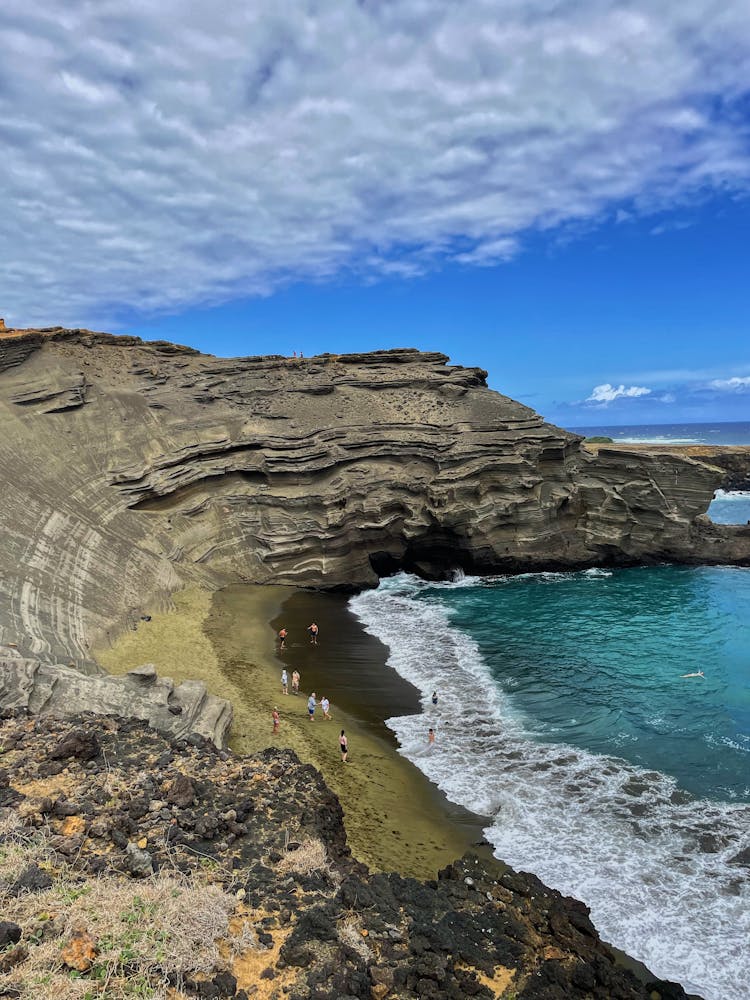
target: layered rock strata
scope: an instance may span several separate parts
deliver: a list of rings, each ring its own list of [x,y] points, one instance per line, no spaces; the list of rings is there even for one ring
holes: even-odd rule
[[[303,359],[275,357],[219,359],[165,343],[56,328],[0,334],[0,528],[0,641],[15,642],[25,655],[86,664],[91,645],[168,601],[170,592],[192,582],[214,587],[237,580],[305,586],[359,588],[400,567],[435,577],[459,568],[469,572],[498,572],[668,560],[749,563],[750,529],[713,526],[702,517],[724,473],[705,462],[671,454],[643,454],[609,448],[592,455],[577,436],[546,423],[530,409],[487,388],[483,370],[448,365],[445,355],[404,350]]]
[[[0,991],[9,996],[36,997],[43,958],[54,971],[69,945],[55,887],[60,879],[69,900],[83,897],[92,887],[113,876],[142,880],[160,871],[181,875],[181,885],[219,885],[237,900],[231,924],[243,926],[243,937],[225,950],[222,966],[172,984],[176,996],[244,1000],[254,995],[302,1000],[361,998],[368,1000],[456,1000],[504,997],[520,1000],[687,1000],[682,988],[674,984],[634,977],[599,939],[586,907],[499,863],[468,856],[440,872],[437,880],[425,883],[395,874],[371,874],[349,854],[340,804],[311,766],[301,764],[291,751],[269,749],[254,757],[235,756],[199,739],[169,742],[132,721],[84,717],[68,722],[7,712],[0,731],[4,751],[0,773],[0,846],[13,835],[9,816],[21,817],[27,831],[44,831],[44,868],[32,865],[0,890],[6,916],[5,937],[15,945],[0,962]],[[96,965],[100,920],[76,931],[87,936],[92,959],[80,969],[87,996],[101,996],[101,967]],[[160,966],[158,939],[147,967],[154,986],[163,989],[166,972]]]
[[[14,648],[0,646],[0,705],[7,709],[24,709],[34,714],[62,715],[87,711],[103,715],[120,715],[142,720],[160,732],[176,738],[197,734],[212,741],[220,748],[225,746],[232,719],[232,706],[226,699],[209,694],[203,682],[190,680],[177,685],[168,677],[159,677],[153,664],[144,664],[121,677],[109,676],[102,672],[86,674],[72,666],[42,663],[37,659],[25,658]]]

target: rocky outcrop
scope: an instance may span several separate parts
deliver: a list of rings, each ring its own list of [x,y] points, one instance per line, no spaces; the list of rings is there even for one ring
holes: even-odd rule
[[[592,455],[579,437],[546,423],[530,409],[487,388],[483,370],[448,365],[445,355],[404,350],[303,359],[275,357],[218,359],[178,346],[76,330],[54,329],[0,334],[0,461],[5,489],[0,493],[0,641],[16,642],[24,654],[85,664],[91,644],[168,601],[170,592],[191,582],[212,587],[239,580],[306,586],[359,588],[400,567],[434,577],[460,568],[470,573],[668,561],[750,562],[750,530],[716,527],[702,519],[723,473],[708,463],[672,454],[640,454],[610,447]]]
[[[158,677],[154,665],[146,664],[118,677],[97,673],[87,675],[72,666],[44,664],[37,659],[24,658],[17,650],[0,646],[0,705],[8,709],[24,709],[34,714],[68,715],[86,711],[104,715],[118,715],[143,720],[160,732],[178,738],[196,733],[221,747],[225,745],[232,719],[232,705],[225,699],[208,694],[205,685],[199,681],[186,681],[176,686],[170,678]]]
[[[724,490],[750,490],[750,446],[742,445],[679,445],[627,444],[618,448],[638,453],[657,454],[671,454],[692,459],[721,470],[722,478],[719,487]],[[587,440],[584,446],[595,454],[608,446],[598,445]]]
[[[687,1000],[682,988],[644,975],[642,981],[620,965],[594,929],[585,906],[496,861],[469,856],[441,871],[436,881],[424,883],[392,873],[372,874],[350,857],[340,804],[311,766],[301,764],[291,751],[269,749],[251,758],[218,751],[211,743],[168,741],[130,721],[81,717],[68,723],[47,717],[32,720],[12,715],[1,722],[0,831],[12,830],[7,814],[22,817],[27,831],[45,831],[44,870],[25,871],[25,893],[53,892],[56,879],[66,879],[68,896],[82,896],[114,873],[138,881],[159,872],[178,873],[182,886],[205,883],[205,873],[236,900],[235,920],[248,931],[222,969],[205,970],[198,979],[181,983],[182,995],[213,998],[284,995],[293,1000],[334,998],[462,1000],[467,997],[552,1000]],[[56,959],[51,943],[64,932],[48,894],[36,907],[16,904],[12,886],[0,886],[7,910],[6,938],[23,946],[9,973],[0,967],[0,990],[18,988],[39,973],[39,948]],[[95,959],[100,922],[91,922],[88,961],[79,969],[85,985],[98,983]],[[163,987],[165,954],[157,938],[148,965],[153,981]],[[42,927],[39,910],[49,911]]]

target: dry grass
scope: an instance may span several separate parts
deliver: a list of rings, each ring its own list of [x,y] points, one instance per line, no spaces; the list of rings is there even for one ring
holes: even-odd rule
[[[159,1000],[168,996],[168,976],[178,985],[187,976],[210,975],[232,963],[221,957],[220,948],[233,955],[256,945],[252,930],[244,923],[230,930],[230,923],[237,899],[203,880],[173,875],[158,875],[142,882],[114,875],[82,880],[67,866],[55,864],[43,833],[26,831],[10,818],[0,822],[0,911],[5,919],[18,923],[23,928],[22,942],[28,950],[28,957],[0,978],[0,992],[11,983],[20,989],[22,1000],[83,1000],[149,998]],[[97,953],[92,966],[85,974],[68,969],[61,960],[61,949],[78,930],[88,933],[95,941]],[[6,888],[31,862],[41,865],[54,880],[50,889],[13,898]]]
[[[364,936],[361,923],[355,915],[351,914],[343,919],[337,928],[337,935],[340,942],[354,950],[366,963],[371,962],[375,956]]]
[[[295,850],[288,852],[276,866],[276,870],[281,874],[296,874],[307,876],[317,873],[323,873],[331,882],[336,883],[338,878],[331,866],[324,843],[319,838],[307,838],[301,842],[299,847]]]

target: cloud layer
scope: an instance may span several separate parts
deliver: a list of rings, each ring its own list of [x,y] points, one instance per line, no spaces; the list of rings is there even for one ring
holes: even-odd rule
[[[178,0],[88,3],[83,0],[4,0],[0,21],[0,173],[3,185],[3,254],[0,307],[14,323],[113,321],[120,309],[169,310],[270,291],[289,279],[325,280],[349,269],[366,276],[418,273],[447,258],[471,266],[499,263],[517,253],[527,230],[598,219],[603,213],[651,211],[714,189],[746,190],[750,183],[746,103],[750,68],[750,8],[745,0],[635,0],[627,5],[609,0],[469,0],[457,5],[435,0],[282,0],[257,5],[215,0],[210,5]]]
[[[625,387],[624,383],[616,387],[608,383],[605,383],[594,387],[590,395],[585,402],[606,405],[619,398],[633,398],[648,395],[652,392],[648,387],[631,386]]]

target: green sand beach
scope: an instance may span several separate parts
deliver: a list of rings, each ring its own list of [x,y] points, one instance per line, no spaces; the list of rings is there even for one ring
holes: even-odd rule
[[[230,747],[240,753],[252,753],[272,745],[292,748],[302,760],[318,768],[342,803],[350,846],[355,856],[376,870],[396,870],[405,875],[428,877],[482,839],[482,819],[452,804],[413,765],[398,754],[394,737],[383,721],[391,715],[420,710],[416,690],[385,665],[387,648],[365,633],[347,609],[345,597],[274,586],[237,585],[215,593],[193,588],[174,595],[174,611],[153,614],[151,622],[139,622],[137,629],[123,633],[113,644],[93,651],[101,664],[112,673],[123,673],[144,662],[153,662],[160,673],[180,681],[192,678],[202,679],[212,693],[228,698],[235,708]],[[325,721],[319,706],[313,723],[307,718],[307,696],[311,690],[330,699],[332,720]],[[280,677],[283,666],[301,673],[300,696],[282,696]],[[344,727],[350,746],[349,764],[341,763],[337,738]],[[305,628],[314,619],[321,628],[318,647],[311,645]],[[279,652],[276,633],[282,624],[290,631],[285,652]],[[278,705],[281,721],[280,732],[273,736],[271,712]]]

